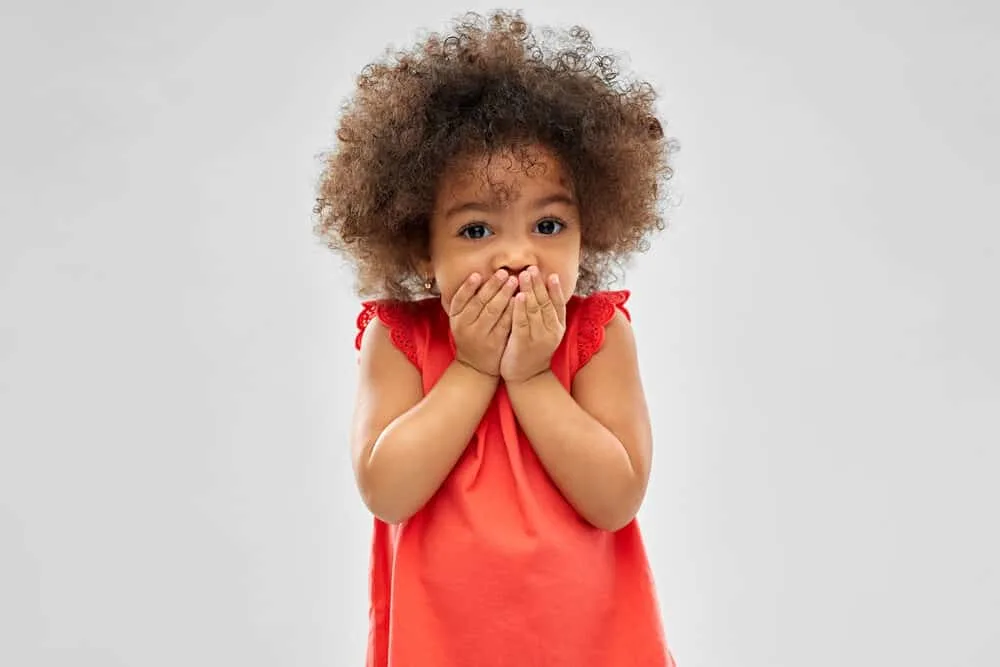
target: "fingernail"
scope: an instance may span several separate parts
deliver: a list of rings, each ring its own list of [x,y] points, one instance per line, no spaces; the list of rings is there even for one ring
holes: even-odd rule
[[[499,269],[496,274],[497,278],[502,281],[503,280],[507,277],[507,272],[503,269]]]
[[[551,282],[554,286],[559,284],[559,278],[557,274],[553,274],[551,278]]]

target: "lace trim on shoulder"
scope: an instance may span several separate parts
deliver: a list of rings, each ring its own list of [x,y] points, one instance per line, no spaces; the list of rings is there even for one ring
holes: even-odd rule
[[[411,314],[407,304],[397,302],[381,301],[367,301],[362,304],[362,309],[357,318],[357,331],[355,339],[355,349],[360,351],[363,336],[364,332],[373,319],[378,319],[390,329],[391,340],[396,347],[401,350],[414,365],[419,366],[416,344],[413,338],[412,328],[413,324]]]
[[[363,335],[369,324],[376,316],[377,303],[373,301],[367,301],[362,304],[362,310],[358,315],[356,321],[357,332],[355,339],[355,349],[360,351]]]
[[[580,321],[577,339],[579,366],[585,365],[590,359],[603,345],[605,337],[605,328],[611,321],[615,315],[616,310],[620,310],[630,321],[631,317],[625,305],[631,293],[627,290],[598,292],[585,298],[581,305]]]

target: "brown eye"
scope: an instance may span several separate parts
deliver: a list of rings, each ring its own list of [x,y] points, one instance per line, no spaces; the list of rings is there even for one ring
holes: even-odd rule
[[[459,235],[472,240],[477,240],[483,238],[492,233],[485,225],[477,223],[473,224],[467,225],[460,230]]]
[[[541,234],[546,235],[555,235],[565,227],[564,223],[558,220],[552,218],[548,218],[538,222],[536,225],[536,231]]]

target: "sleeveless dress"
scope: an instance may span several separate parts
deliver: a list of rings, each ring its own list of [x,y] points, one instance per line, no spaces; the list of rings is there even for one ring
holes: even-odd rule
[[[666,642],[652,577],[637,521],[615,532],[600,530],[582,519],[554,486],[518,424],[502,381],[469,445],[437,493],[412,517],[396,526],[375,519],[370,567],[370,608],[366,667],[675,667]],[[437,297],[414,302],[366,301],[357,320],[356,349],[360,349],[362,332],[374,317],[390,328],[392,341],[419,370],[427,393],[454,359],[455,349],[447,316]],[[605,329],[618,308],[629,318],[625,305],[630,293],[621,291],[571,297],[567,304],[567,329],[550,367],[567,390],[575,374],[603,344]]]

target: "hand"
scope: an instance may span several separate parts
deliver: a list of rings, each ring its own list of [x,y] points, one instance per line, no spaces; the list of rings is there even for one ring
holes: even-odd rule
[[[566,303],[556,274],[549,275],[547,287],[536,267],[531,266],[520,274],[520,291],[513,300],[513,316],[510,337],[500,363],[500,374],[508,384],[525,381],[550,369],[552,356],[562,340],[566,327]]]
[[[450,325],[456,346],[456,360],[484,374],[494,377],[500,376],[500,360],[508,340],[512,325],[513,303],[512,296],[518,280],[502,269],[480,286],[481,277],[475,272],[462,284],[451,300],[449,316]]]

